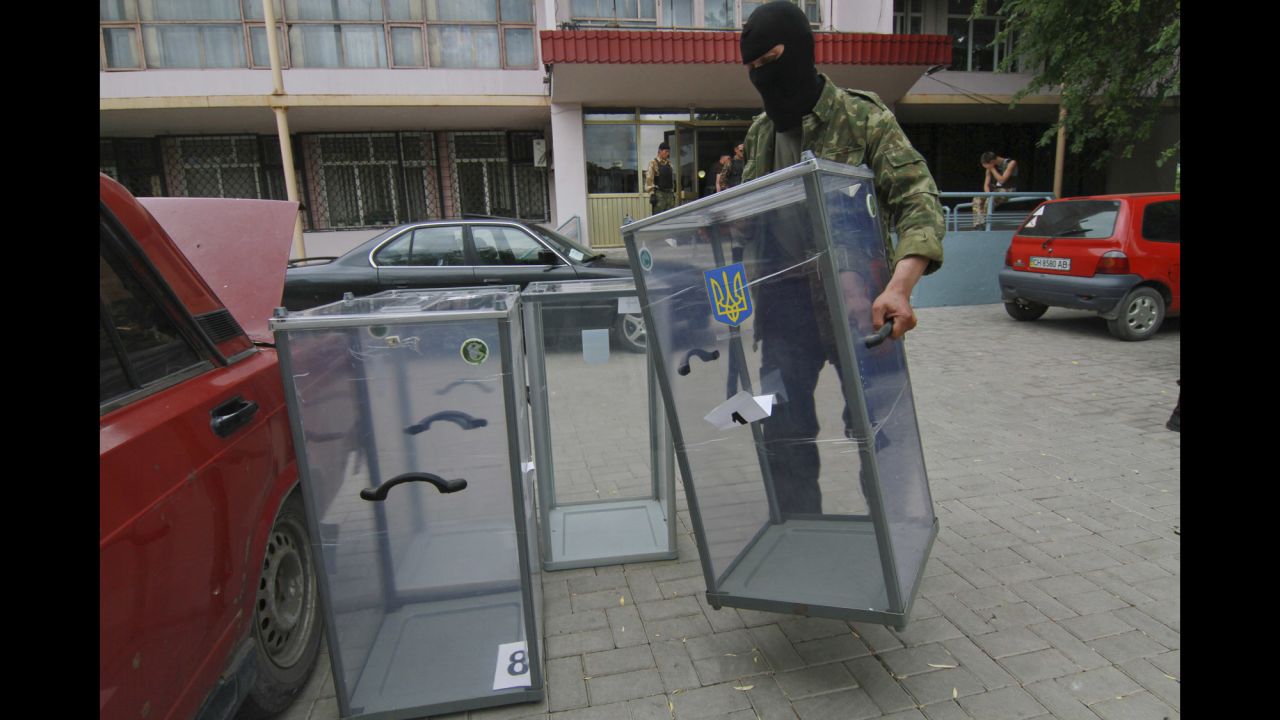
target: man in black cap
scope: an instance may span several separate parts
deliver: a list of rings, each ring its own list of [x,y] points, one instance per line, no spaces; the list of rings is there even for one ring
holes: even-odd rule
[[[877,329],[893,319],[892,338],[900,338],[918,323],[908,299],[919,277],[941,267],[944,218],[936,186],[922,157],[910,144],[889,109],[874,92],[840,89],[815,68],[814,35],[804,11],[783,0],[759,6],[744,25],[739,47],[751,81],[763,99],[764,113],[756,117],[745,138],[743,183],[798,162],[803,151],[810,150],[819,158],[871,168],[878,204],[888,212],[880,221],[880,234],[893,269],[890,277],[867,286],[853,273],[841,273],[842,286],[883,289],[868,307],[849,298],[850,311],[871,316],[854,320]],[[820,463],[816,441],[819,427],[814,394],[821,369],[828,361],[840,369],[821,281],[795,237],[808,219],[800,212],[796,217],[767,223],[744,241],[744,259],[753,276],[761,278],[752,291],[756,298],[755,336],[761,343],[761,376],[779,377],[784,394],[761,426],[780,508],[787,514],[823,512],[818,482]],[[887,232],[892,224],[900,238],[896,251]],[[845,433],[850,434],[851,414],[844,409]],[[875,268],[857,267],[858,271],[878,274]],[[869,297],[875,290],[862,290],[854,294]]]
[[[652,211],[655,214],[676,206],[676,200],[674,184],[674,172],[669,160],[670,152],[668,143],[664,142],[660,143],[657,156],[651,162],[645,176],[646,180],[645,193],[649,194]]]

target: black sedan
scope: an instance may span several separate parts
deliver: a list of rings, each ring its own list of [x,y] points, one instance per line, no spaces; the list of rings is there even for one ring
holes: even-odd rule
[[[632,278],[632,273],[626,261],[612,260],[549,229],[514,219],[485,217],[416,222],[396,227],[375,236],[338,258],[308,258],[291,262],[286,274],[283,303],[290,310],[302,310],[338,300],[347,292],[360,296],[397,288],[437,288],[494,285],[519,285],[522,289],[531,282],[582,279]],[[614,315],[610,318],[618,344],[627,349],[643,353],[645,345],[644,326],[640,315]]]

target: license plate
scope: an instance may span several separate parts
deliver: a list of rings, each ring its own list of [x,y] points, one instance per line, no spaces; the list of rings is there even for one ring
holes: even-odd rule
[[[1071,258],[1062,258],[1042,257],[1032,256],[1030,259],[1030,268],[1061,270],[1066,271],[1071,269]]]

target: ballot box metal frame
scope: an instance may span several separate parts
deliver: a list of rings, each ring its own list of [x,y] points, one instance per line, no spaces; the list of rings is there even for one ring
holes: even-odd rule
[[[759,422],[750,423],[762,476],[768,493],[770,518],[729,566],[717,576],[709,552],[703,514],[699,504],[696,479],[692,472],[666,366],[669,360],[661,347],[662,338],[657,332],[646,281],[645,260],[638,255],[637,234],[656,225],[740,199],[744,196],[783,183],[802,181],[809,215],[815,233],[820,233],[825,250],[816,260],[831,317],[847,318],[847,308],[839,287],[837,265],[832,253],[832,229],[823,197],[821,174],[835,174],[864,181],[874,199],[873,174],[866,166],[855,167],[813,157],[809,152],[797,163],[721,192],[620,227],[635,277],[646,325],[648,346],[657,368],[687,502],[707,586],[707,602],[714,608],[731,607],[877,623],[901,629],[906,626],[939,528],[926,478],[925,484],[932,520],[920,565],[906,593],[902,591],[881,485],[875,449],[868,443],[859,444],[859,460],[875,480],[863,486],[869,510],[869,523],[875,534],[875,544],[887,599],[887,610],[746,596],[724,587],[740,563],[764,537],[773,524],[781,522]],[[842,385],[844,400],[864,429],[871,426],[863,391],[862,375],[853,350],[853,342],[872,342],[871,338],[855,338],[847,322],[832,322],[838,357],[845,370]],[[751,389],[739,327],[729,327],[731,357],[746,391]],[[728,265],[722,239],[710,242],[717,268]],[[814,516],[813,523],[860,519],[849,515],[837,517]],[[916,433],[919,437],[919,420],[913,413]],[[902,360],[905,372],[905,351]]]
[[[365,720],[401,720],[506,705],[541,701],[547,696],[540,620],[541,587],[533,588],[533,578],[541,573],[531,566],[530,558],[541,554],[528,543],[538,543],[536,528],[527,528],[526,517],[532,498],[533,470],[522,467],[521,441],[529,449],[528,422],[520,423],[517,403],[525,398],[524,368],[521,359],[521,308],[518,285],[411,290],[391,290],[355,299],[350,292],[339,302],[291,313],[279,307],[269,323],[276,340],[290,422],[311,544],[316,547],[318,586],[340,716]],[[491,359],[501,361],[506,442],[512,497],[512,513],[519,573],[521,610],[519,620],[523,628],[530,686],[508,688],[490,695],[353,714],[351,694],[360,681],[348,688],[341,647],[332,647],[339,637],[327,559],[320,501],[309,479],[312,475],[299,412],[300,399],[293,381],[295,370],[291,355],[291,333],[382,326],[390,330],[397,326],[433,324],[460,321],[492,321],[496,324],[499,350]],[[499,297],[491,310],[426,310],[322,316],[307,315],[312,311],[341,304],[383,298],[462,295],[468,293]],[[394,483],[379,477],[376,448],[367,459],[372,492],[380,487],[384,497]],[[388,521],[382,501],[372,503],[382,545],[388,545]],[[389,550],[378,554],[383,587],[395,584],[395,574],[387,570]],[[474,606],[475,599],[444,600],[445,611],[453,612]],[[369,442],[377,444],[367,412],[359,421],[359,429]],[[358,401],[368,407],[370,400],[367,388],[357,386]],[[396,607],[414,604],[414,600],[398,599]],[[381,638],[388,620],[384,619],[377,635]],[[388,595],[394,597],[397,591],[391,586]],[[364,672],[368,672],[371,661],[366,660]]]
[[[531,283],[522,293],[532,415],[535,460],[538,465],[538,494],[544,569],[548,571],[673,559],[678,556],[676,537],[675,468],[674,449],[663,408],[652,355],[646,352],[646,391],[648,411],[651,488],[649,497],[557,502],[555,460],[550,433],[552,423],[545,354],[546,338],[542,311],[550,306],[589,301],[618,302],[621,298],[638,297],[633,280],[626,279],[613,280],[575,280]],[[568,535],[586,536],[585,530],[572,530],[570,525],[588,523],[590,515],[618,517],[618,512],[626,512],[628,527],[613,526],[607,536],[569,539]],[[658,537],[650,542],[640,540],[631,520],[643,514],[644,525],[655,526],[655,512],[661,514],[665,527],[665,548]],[[585,544],[607,549],[623,544],[627,549],[602,552],[579,549]],[[624,532],[627,538],[615,537]]]

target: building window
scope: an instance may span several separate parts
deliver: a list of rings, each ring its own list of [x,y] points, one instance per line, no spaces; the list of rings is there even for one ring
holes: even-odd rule
[[[514,215],[506,138],[504,133],[484,132],[456,132],[450,134],[450,149],[457,179],[459,206],[461,214]]]
[[[446,67],[453,68],[536,68],[534,0],[274,0],[283,66],[322,68]],[[101,47],[100,64],[103,69],[270,67],[263,8],[260,0],[100,0]]]
[[[275,144],[275,159],[269,172],[264,161],[265,152],[259,137],[252,135],[235,136],[196,136],[163,138],[161,144],[166,166],[166,176],[171,196],[267,199],[283,199],[283,176],[279,159],[278,140]]]
[[[923,6],[924,0],[894,0],[894,26],[893,33],[898,34],[923,34]]]
[[[392,132],[371,134],[322,134],[309,137],[310,159],[318,180],[314,191],[323,206],[326,227],[341,228],[394,225],[403,221],[402,209],[397,201],[400,187],[399,156],[396,137]]]
[[[591,26],[627,27],[637,27],[654,26],[657,21],[657,12],[655,0],[572,0],[571,9],[573,20],[579,24]]]
[[[948,32],[953,42],[953,59],[949,69],[955,71],[969,71],[992,72],[997,70],[1001,61],[1011,53],[1012,42],[996,44],[995,40],[1002,27],[1002,20],[994,14],[969,18],[973,7],[972,0],[948,0]],[[1000,7],[1002,0],[989,0],[986,7],[988,13],[995,13]]]
[[[769,0],[665,0],[661,4],[651,0],[571,0],[571,14],[573,23],[584,27],[733,29],[740,28],[753,11]],[[820,0],[791,0],[804,10],[814,28],[821,25]]]
[[[177,24],[155,25],[142,25],[146,61],[149,68],[221,68],[246,67],[243,31],[242,25],[210,24],[197,25]]]

